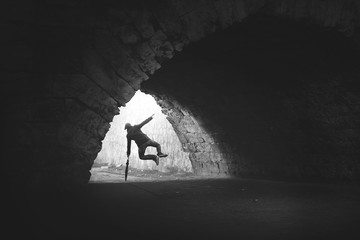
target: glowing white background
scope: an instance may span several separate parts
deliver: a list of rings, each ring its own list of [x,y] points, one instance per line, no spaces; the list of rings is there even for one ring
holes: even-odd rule
[[[145,94],[140,91],[137,91],[132,99],[127,103],[126,107],[120,107],[120,115],[115,116],[111,125],[110,129],[102,143],[102,149],[94,162],[103,164],[105,163],[118,166],[126,164],[126,147],[127,143],[126,136],[126,130],[124,130],[124,125],[128,122],[132,124],[132,125],[140,123],[154,113],[155,113],[153,120],[151,121],[142,128],[142,131],[152,139],[160,143],[162,147],[162,152],[169,154],[169,156],[161,159],[158,167],[152,160],[144,161],[139,159],[138,154],[138,149],[134,141],[132,141],[130,160],[129,166],[134,168],[150,170],[158,170],[164,172],[174,169],[182,171],[191,172],[192,170],[191,164],[187,153],[183,152],[181,148],[181,144],[172,127],[152,96]],[[156,148],[148,147],[145,154],[151,153],[156,154]]]

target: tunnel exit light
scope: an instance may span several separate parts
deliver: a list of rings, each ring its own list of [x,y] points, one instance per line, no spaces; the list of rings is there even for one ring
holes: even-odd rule
[[[95,165],[110,166],[116,166],[114,167],[124,166],[126,162],[126,157],[127,141],[126,136],[127,132],[124,129],[125,124],[129,123],[133,125],[138,124],[153,114],[153,119],[149,123],[142,127],[142,131],[152,139],[160,143],[162,147],[162,151],[168,154],[168,157],[160,159],[160,163],[158,167],[153,161],[144,161],[139,159],[138,154],[138,149],[134,141],[132,141],[130,160],[130,167],[143,170],[157,170],[162,172],[177,171],[192,172],[191,164],[187,153],[183,152],[181,144],[173,128],[162,112],[160,107],[152,96],[139,91],[137,91],[131,100],[125,106],[120,108],[120,114],[115,116],[108,132],[102,143],[102,149],[99,153],[94,163]],[[148,147],[145,154],[156,154],[156,148]]]

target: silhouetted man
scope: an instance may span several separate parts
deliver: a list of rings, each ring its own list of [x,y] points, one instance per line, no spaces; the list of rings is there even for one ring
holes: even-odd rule
[[[128,158],[131,152],[131,141],[134,140],[138,147],[138,150],[139,158],[143,160],[153,160],[158,166],[159,162],[159,157],[164,157],[168,156],[167,154],[163,154],[161,151],[161,147],[159,143],[151,139],[145,134],[141,131],[142,127],[153,119],[154,114],[148,118],[141,123],[137,125],[132,126],[130,123],[126,123],[124,129],[127,130],[127,156]],[[156,155],[151,154],[145,155],[145,151],[148,146],[155,147],[157,150],[157,155]]]

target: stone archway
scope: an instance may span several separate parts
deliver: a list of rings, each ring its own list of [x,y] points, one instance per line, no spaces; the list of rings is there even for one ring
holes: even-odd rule
[[[96,2],[37,2],[33,7],[38,14],[32,15],[32,11],[21,12],[21,16],[12,17],[6,24],[15,29],[15,35],[22,37],[21,29],[27,24],[36,34],[35,39],[10,45],[21,52],[25,49],[33,53],[32,64],[26,64],[29,59],[25,57],[21,65],[21,73],[7,72],[7,77],[21,83],[25,90],[16,95],[11,92],[12,102],[5,101],[9,108],[5,115],[19,128],[8,134],[10,143],[8,148],[12,161],[13,169],[18,169],[35,184],[51,182],[70,183],[77,182],[84,183],[88,181],[92,162],[101,148],[101,142],[109,127],[109,123],[118,112],[118,107],[126,104],[141,86],[146,81],[167,61],[191,42],[196,42],[219,29],[224,29],[233,24],[243,21],[247,16],[262,13],[289,19],[293,19],[332,28],[345,33],[353,39],[357,39],[359,22],[358,18],[360,5],[355,1],[284,1],[220,1],[206,0],[204,1],[161,1],[155,4],[144,1],[124,1],[120,3],[113,1],[102,1],[100,5]],[[176,108],[169,115],[175,121],[188,122],[197,133],[203,136],[207,136],[190,122],[191,116],[183,114]],[[208,169],[202,173],[212,173],[227,172],[226,167],[208,160],[208,167],[198,169]],[[187,140],[189,148],[199,147],[205,150],[209,146],[201,146],[202,141]],[[11,69],[18,64],[10,60],[7,67]],[[9,89],[17,87],[10,83]],[[215,145],[216,154],[221,154]],[[27,113],[17,111],[19,107]]]
[[[353,147],[349,140],[353,138],[346,134],[342,147],[335,142],[341,139],[335,132],[350,131],[356,124],[356,111],[346,114],[349,121],[345,124],[342,113],[332,110],[335,106],[324,102],[336,102],[336,97],[347,98],[353,95],[351,87],[342,81],[349,77],[345,72],[350,72],[355,69],[353,51],[345,37],[332,31],[325,31],[320,28],[268,16],[257,16],[247,17],[243,23],[221,32],[213,34],[202,41],[191,45],[152,76],[153,81],[144,82],[142,87],[157,95],[165,108],[172,110],[179,102],[193,113],[212,138],[226,168],[214,167],[222,173],[227,170],[227,174],[253,177],[326,178],[336,175],[341,178],[353,177],[351,169],[356,169],[352,163],[352,157],[344,153]],[[346,170],[337,165],[342,160],[348,161],[350,167]],[[216,155],[212,157],[204,157],[213,151],[209,150],[197,154],[207,159],[216,159]],[[205,164],[197,168],[210,172]],[[335,86],[338,90],[328,91]],[[187,134],[187,130],[182,130],[183,135]],[[337,102],[338,107],[343,103]],[[166,96],[172,96],[175,100]]]

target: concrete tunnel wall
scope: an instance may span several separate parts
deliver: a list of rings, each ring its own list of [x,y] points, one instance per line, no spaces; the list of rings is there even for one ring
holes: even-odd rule
[[[328,148],[319,150],[317,154],[310,154],[317,168],[312,174],[310,170],[299,170],[303,165],[298,161],[289,161],[289,156],[269,162],[247,162],[247,156],[240,156],[242,148],[229,144],[226,140],[226,129],[218,128],[216,120],[209,119],[207,115],[170,94],[172,89],[162,90],[150,84],[152,76],[165,63],[189,44],[199,41],[214,32],[242,22],[249,16],[263,14],[304,22],[337,31],[347,36],[354,45],[354,50],[358,51],[360,4],[356,1],[335,1],[299,0],[255,1],[205,0],[199,1],[113,1],[39,1],[30,2],[13,1],[3,8],[1,21],[6,34],[2,46],[8,57],[2,60],[3,88],[4,121],[5,130],[6,141],[4,155],[7,160],[7,177],[31,185],[59,183],[64,184],[85,183],[89,180],[92,163],[101,148],[101,143],[115,114],[119,114],[118,107],[126,104],[138,89],[149,81],[148,91],[152,93],[163,107],[180,138],[190,152],[194,171],[200,174],[232,174],[259,177],[277,175],[293,169],[292,173],[301,172],[298,177],[314,176],[353,179],[359,178],[359,152],[355,146],[359,143],[359,124],[358,119],[359,107],[358,89],[352,87],[352,94],[341,83],[356,83],[359,73],[354,71],[345,79],[339,79],[313,87],[313,93],[335,96],[330,100],[336,102],[331,108],[337,108],[338,98],[344,99],[348,110],[342,112],[344,125],[336,132],[332,125],[322,128],[325,133],[339,139],[333,146],[346,146],[334,157],[329,171],[322,174],[318,171],[329,165]],[[315,94],[313,100],[322,102],[328,99],[319,97]],[[334,119],[338,114],[337,110],[329,110]],[[319,142],[316,135],[312,136],[312,143]],[[297,136],[311,136],[300,132]],[[255,148],[255,144],[244,146]],[[195,118],[200,125],[194,125]],[[337,161],[338,167],[332,164]],[[345,175],[344,168],[349,170]],[[287,165],[285,171],[280,170]]]

